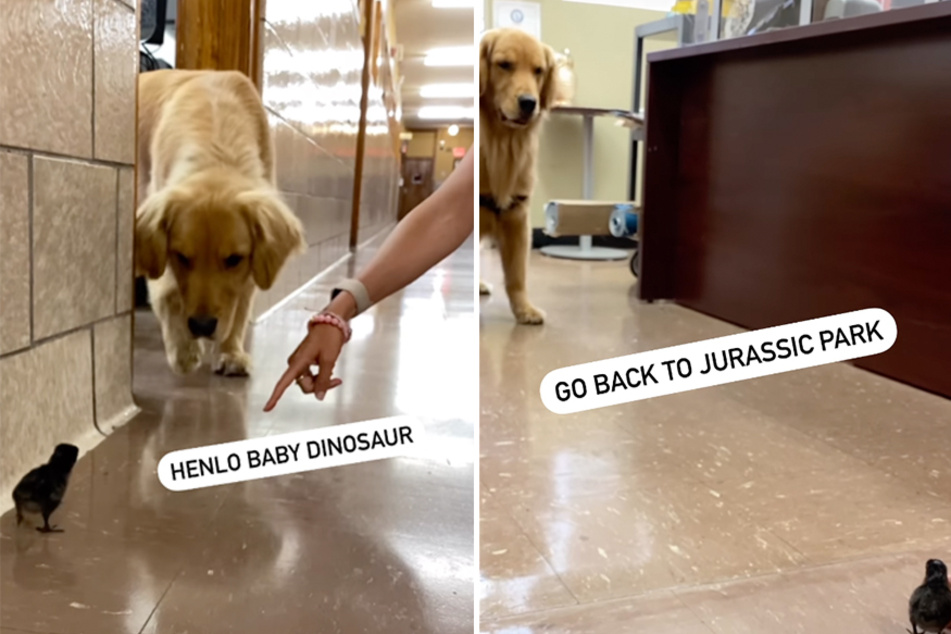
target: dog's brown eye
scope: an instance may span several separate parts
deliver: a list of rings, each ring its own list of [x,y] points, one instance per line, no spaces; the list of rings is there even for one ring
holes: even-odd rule
[[[513,69],[513,64],[507,61],[503,61],[498,63],[498,67],[503,70],[509,71]]]
[[[539,75],[540,76],[543,72],[543,68],[539,67],[538,67],[534,69],[534,71],[535,75]]]
[[[175,256],[179,263],[183,268],[190,268],[191,264],[190,258],[185,257],[181,252],[175,252]]]
[[[239,255],[231,255],[225,259],[224,263],[226,268],[230,269],[235,267],[239,265],[243,260],[243,256]]]

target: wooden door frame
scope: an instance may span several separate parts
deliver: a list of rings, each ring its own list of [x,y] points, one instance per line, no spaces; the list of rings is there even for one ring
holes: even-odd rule
[[[178,6],[176,29],[176,68],[197,70],[237,70],[250,77],[260,92],[262,84],[262,63],[263,59],[262,30],[266,0],[177,0]]]
[[[397,217],[398,221],[405,217],[403,210],[403,199],[404,191],[407,185],[404,170],[407,164],[412,161],[427,161],[430,167],[429,172],[429,176],[430,180],[428,184],[430,189],[428,195],[431,195],[434,190],[434,186],[435,168],[436,164],[435,157],[425,157],[421,156],[413,157],[407,157],[405,155],[400,163],[400,177],[403,181],[403,185],[398,188],[397,213]],[[411,209],[406,210],[407,215]]]
[[[356,148],[349,245],[350,250],[354,251],[358,244],[362,187],[365,158],[368,99],[368,94],[371,75],[371,68],[376,61],[370,58],[373,50],[373,42],[376,35],[376,7],[378,0],[364,0],[362,7],[364,12],[362,18],[365,26],[363,35],[364,63],[362,75],[362,91],[360,105],[360,114]]]

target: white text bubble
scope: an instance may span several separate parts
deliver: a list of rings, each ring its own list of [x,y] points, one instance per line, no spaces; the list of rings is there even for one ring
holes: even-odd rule
[[[540,392],[543,403],[551,411],[558,414],[575,413],[650,398],[879,354],[891,348],[897,337],[897,326],[893,317],[885,310],[874,308],[774,327],[563,368],[551,372],[541,381]]]
[[[182,491],[396,457],[419,456],[424,434],[423,425],[414,418],[402,416],[367,421],[175,451],[165,455],[158,464],[158,476],[163,486],[174,491]]]

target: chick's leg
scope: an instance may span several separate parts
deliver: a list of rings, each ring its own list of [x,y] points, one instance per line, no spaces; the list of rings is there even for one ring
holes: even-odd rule
[[[55,525],[51,527],[49,523],[49,516],[48,512],[43,514],[44,524],[43,528],[38,526],[36,530],[42,533],[63,532],[63,529],[58,529]]]

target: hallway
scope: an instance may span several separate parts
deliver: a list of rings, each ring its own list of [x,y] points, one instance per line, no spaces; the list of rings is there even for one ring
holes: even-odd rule
[[[323,307],[333,283],[366,264],[383,238],[377,237],[354,258],[333,268],[251,330],[250,350],[256,363],[250,380],[217,377],[206,368],[186,378],[176,377],[167,367],[153,314],[136,312],[134,395],[143,412],[79,461],[65,501],[53,519],[66,532],[44,536],[24,526],[17,530],[12,510],[0,521],[0,634],[161,634],[295,632],[437,632],[449,634],[472,631],[474,424],[477,372],[473,324],[473,240],[410,287],[357,318],[336,370],[344,384],[320,403],[292,387],[272,414],[260,411],[291,352],[300,340],[308,314]],[[182,493],[164,490],[154,472],[160,458],[173,450],[402,414],[414,415],[425,423],[433,458],[386,460]]]
[[[537,389],[544,375],[555,368],[736,333],[740,329],[675,305],[638,303],[626,264],[556,260],[532,253],[529,278],[530,298],[549,315],[543,328],[515,327],[502,290],[497,253],[482,254],[482,274],[498,293],[481,301],[480,536],[480,629],[497,634],[551,632],[686,634],[802,633],[847,631],[889,634],[907,628],[907,598],[922,579],[927,558],[951,556],[951,466],[941,439],[951,437],[951,402],[841,363],[567,416],[552,415],[541,403]]]

